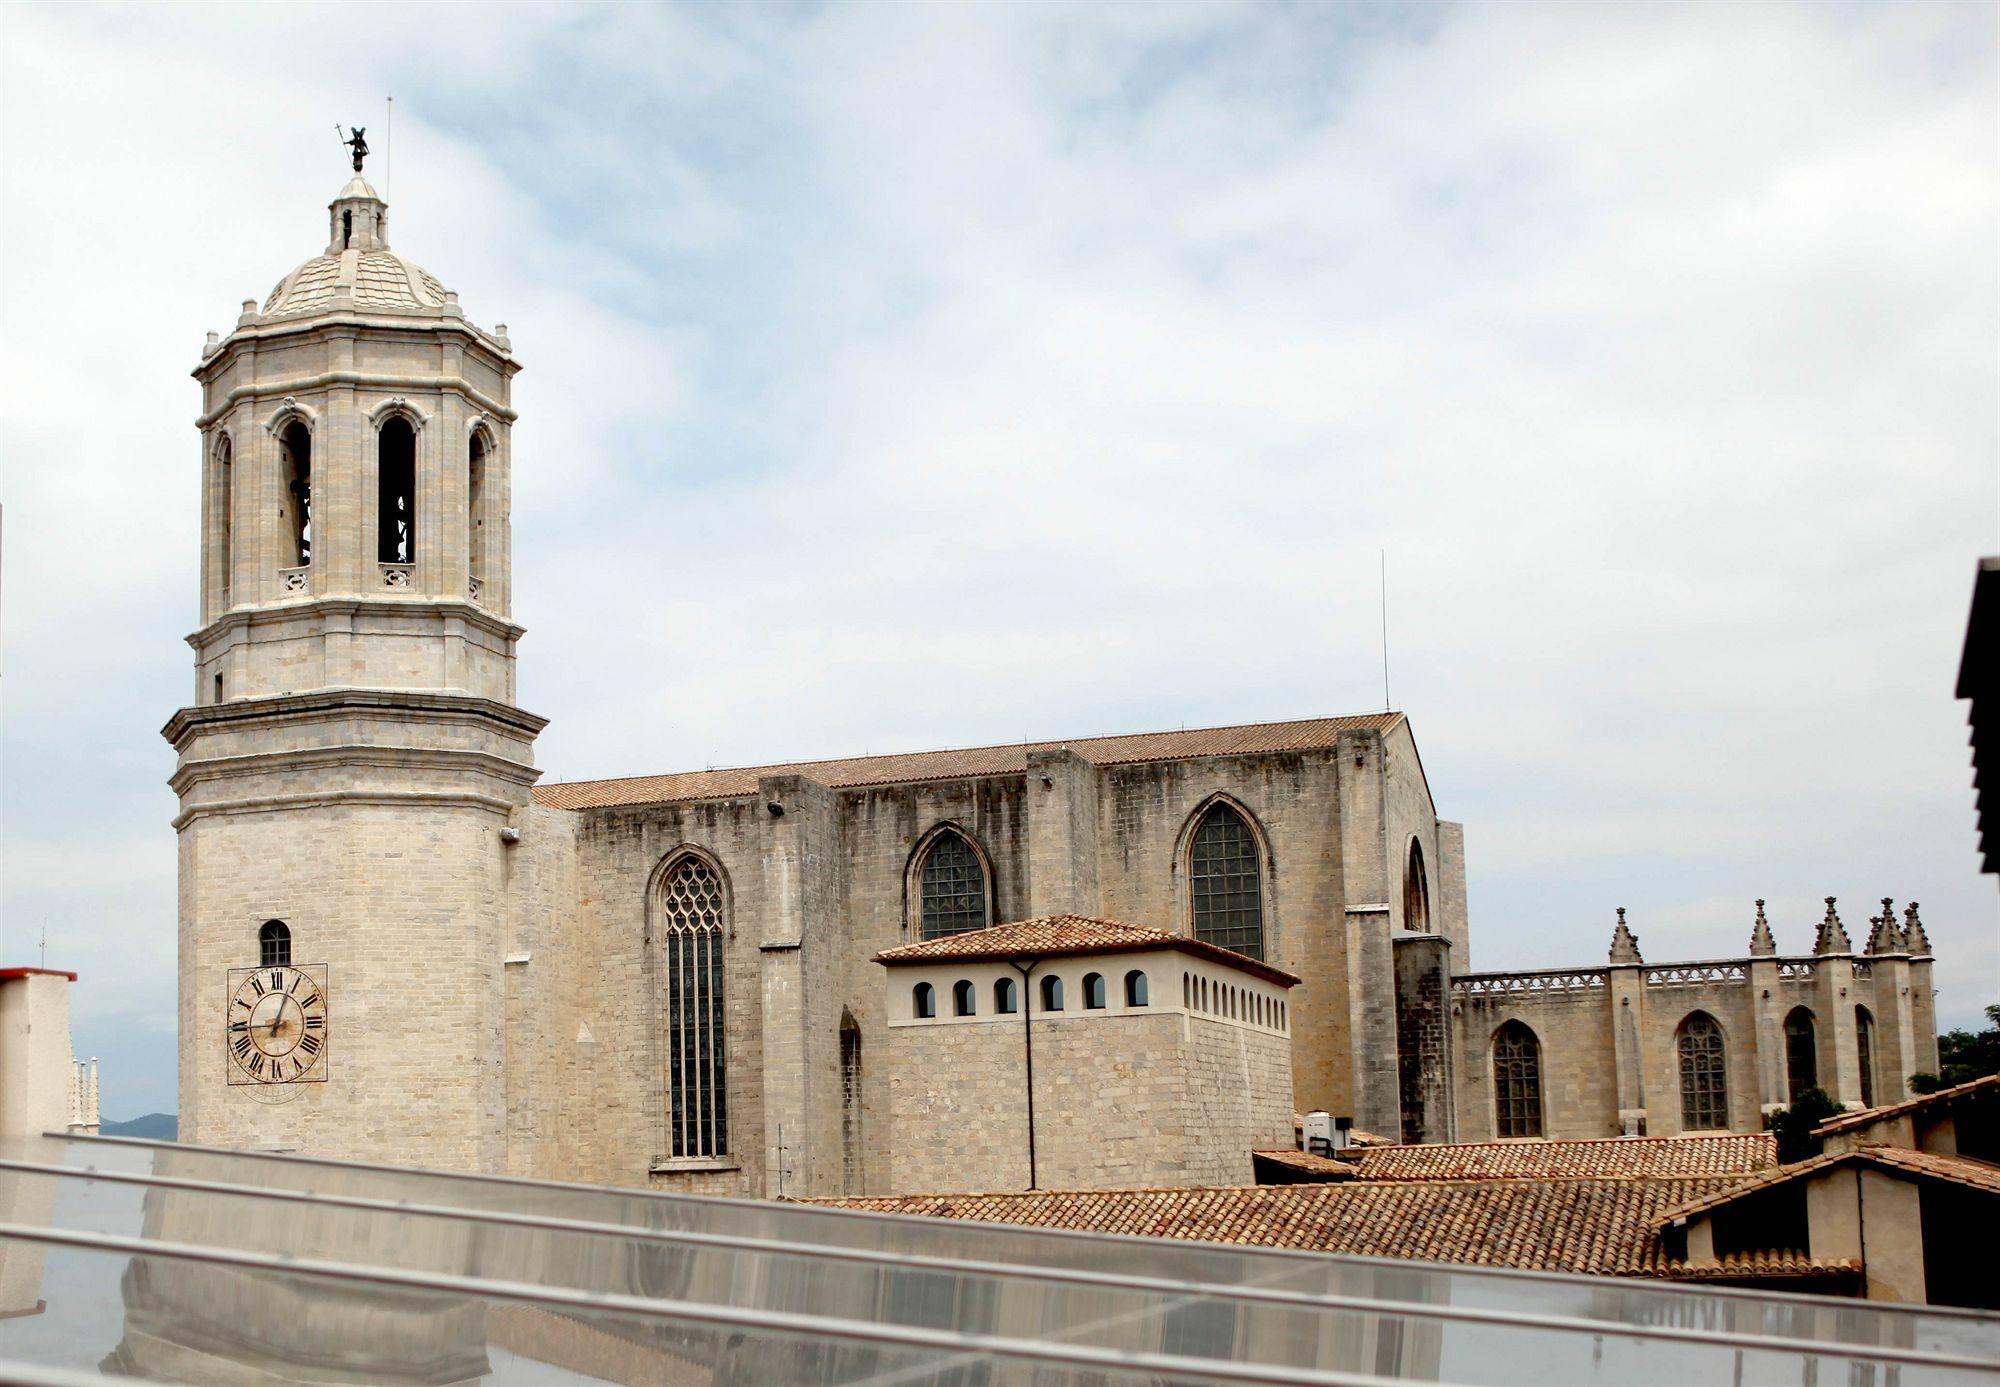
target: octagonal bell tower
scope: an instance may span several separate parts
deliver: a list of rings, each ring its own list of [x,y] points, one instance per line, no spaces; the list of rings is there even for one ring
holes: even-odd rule
[[[180,799],[179,1082],[182,1140],[455,1168],[497,1170],[504,1166],[504,831],[536,779],[531,744],[546,722],[514,706],[516,645],[523,631],[510,620],[510,380],[519,368],[504,330],[475,327],[439,280],[389,247],[386,204],[359,172],[329,204],[329,244],[244,310],[226,339],[211,336],[193,376],[201,383],[201,613],[193,700],[163,730],[180,757],[172,783]],[[302,998],[322,988],[318,1011],[258,1001],[275,984]]]

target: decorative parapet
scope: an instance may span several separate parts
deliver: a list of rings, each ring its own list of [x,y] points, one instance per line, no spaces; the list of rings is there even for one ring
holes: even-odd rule
[[[1860,959],[1854,959],[1851,965],[1853,977],[1857,979],[1866,979],[1872,977],[1872,962]]]
[[[1465,974],[1451,978],[1451,989],[1456,998],[1581,993],[1608,987],[1609,968],[1593,969],[1563,969],[1520,972]]]
[[[383,586],[392,589],[406,590],[412,587],[414,565],[407,564],[386,563],[379,565]]]
[[[1703,961],[1659,966],[1646,969],[1643,980],[1647,986],[1671,986],[1746,981],[1749,975],[1747,961]]]
[[[1811,957],[1784,959],[1778,961],[1779,979],[1810,979],[1814,974],[1816,960]]]
[[[473,576],[468,579],[468,598],[475,603],[480,600],[483,588],[482,580],[478,576]]]
[[[279,569],[282,590],[287,593],[300,593],[310,591],[310,566]]]

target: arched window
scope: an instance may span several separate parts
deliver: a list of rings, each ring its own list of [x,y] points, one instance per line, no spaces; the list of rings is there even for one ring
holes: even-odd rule
[[[415,562],[415,434],[408,419],[394,414],[383,422],[378,437],[378,562],[386,564],[407,564]]]
[[[1102,974],[1093,972],[1086,975],[1083,981],[1084,1004],[1087,1009],[1104,1009],[1107,1004],[1107,993],[1105,980]]]
[[[1205,977],[1197,978],[1197,1009],[1203,1013],[1210,1012],[1210,995],[1209,980]]]
[[[842,1192],[849,1195],[861,1195],[865,1184],[864,1155],[862,1038],[860,1028],[851,1014],[843,1009],[839,1030],[841,1076]]]
[[[1856,1006],[1856,1030],[1861,1102],[1864,1108],[1875,1106],[1873,1063],[1874,1040],[1872,1015],[1866,1006]]]
[[[1190,848],[1189,873],[1194,937],[1259,959],[1264,956],[1261,881],[1257,842],[1245,818],[1228,804],[1218,802],[1208,809],[1195,830]]]
[[[1060,976],[1051,975],[1043,978],[1041,988],[1042,1009],[1046,1012],[1057,1012],[1064,1010],[1063,984]]]
[[[1540,1085],[1540,1055],[1538,1039],[1530,1028],[1519,1021],[1508,1021],[1496,1033],[1493,1050],[1494,1084],[1497,1135],[1502,1138],[1539,1137],[1543,1131]]]
[[[1010,978],[1002,978],[995,981],[994,990],[995,1012],[1002,1015],[1016,1014],[1018,1007],[1018,992],[1016,982]]]
[[[1421,843],[1413,837],[1409,846],[1403,885],[1404,928],[1413,932],[1430,933],[1429,897],[1426,871]]]
[[[1144,1007],[1149,1005],[1149,991],[1147,974],[1142,970],[1131,970],[1126,974],[1124,982],[1125,994],[1125,1006],[1130,1007]]]
[[[214,532],[217,570],[217,593],[220,607],[229,606],[233,560],[233,480],[232,449],[229,437],[225,434],[219,438],[215,452],[215,464],[213,474],[213,491],[216,519]]]
[[[291,962],[291,936],[288,926],[282,921],[274,919],[265,921],[259,932],[260,966],[289,966]]]
[[[954,984],[953,991],[954,1014],[958,1016],[971,1016],[976,1014],[976,1002],[974,984],[968,980],[960,980]]]
[[[926,981],[915,985],[913,992],[913,1014],[916,1019],[933,1019],[936,1015],[936,998],[934,986]]]
[[[1682,1127],[1688,1130],[1725,1129],[1729,1126],[1724,1036],[1720,1025],[1707,1013],[1698,1011],[1689,1015],[1680,1027],[1676,1041],[1681,1087]]]
[[[920,932],[924,940],[985,928],[989,922],[986,872],[979,856],[962,834],[948,828],[936,834],[927,848],[918,876]]]
[[[1190,974],[1184,971],[1183,976],[1183,1009],[1193,1010],[1193,982]]]
[[[669,1099],[667,1153],[673,1157],[715,1157],[727,1154],[726,1048],[724,978],[724,891],[716,869],[699,857],[689,856],[670,866],[662,878],[659,911],[659,935],[665,1003],[666,1081]]]
[[[1814,1016],[1808,1008],[1801,1006],[1793,1009],[1788,1015],[1784,1025],[1789,1093],[1790,1100],[1795,1102],[1804,1091],[1817,1086],[1817,1061]]]
[[[312,437],[303,421],[295,417],[279,433],[280,474],[284,489],[281,503],[285,527],[284,546],[285,567],[305,567],[311,564],[313,537],[311,495],[312,473]]]
[[[489,578],[484,514],[490,441],[483,428],[473,430],[468,450],[467,560],[468,566],[468,596],[476,601]]]

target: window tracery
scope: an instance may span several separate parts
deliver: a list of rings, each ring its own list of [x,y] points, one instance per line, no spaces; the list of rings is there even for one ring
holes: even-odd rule
[[[1189,878],[1194,938],[1261,959],[1264,955],[1261,867],[1257,840],[1244,816],[1226,803],[1217,802],[1205,812],[1194,833],[1189,850]]]

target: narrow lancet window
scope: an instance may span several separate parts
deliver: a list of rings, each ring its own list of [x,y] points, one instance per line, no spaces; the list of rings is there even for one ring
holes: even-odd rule
[[[1694,1012],[1684,1021],[1676,1038],[1681,1087],[1682,1125],[1685,1130],[1725,1129],[1729,1126],[1724,1038],[1720,1025],[1705,1012]]]
[[[217,443],[213,480],[216,514],[214,528],[219,606],[229,606],[233,560],[233,477],[231,441],[225,435]]]
[[[728,1152],[724,988],[724,896],[717,873],[704,859],[689,857],[669,869],[663,881],[659,933],[664,965],[668,1106],[668,1154],[677,1158],[720,1157]]]
[[[272,919],[265,922],[259,932],[259,957],[260,967],[290,966],[292,956],[290,930],[283,921]]]
[[[1493,1059],[1494,1067],[1497,1135],[1502,1138],[1540,1137],[1543,1131],[1540,1085],[1540,1054],[1538,1041],[1533,1031],[1520,1021],[1508,1021],[1496,1034]]]
[[[1788,1014],[1784,1028],[1790,1101],[1795,1102],[1804,1091],[1818,1086],[1815,1026],[1813,1013],[1805,1007],[1796,1007]]]
[[[391,416],[381,427],[378,445],[378,561],[385,564],[408,564],[415,561],[415,434],[409,422],[400,416]]]
[[[1243,816],[1227,804],[1216,803],[1204,815],[1193,835],[1189,861],[1193,932],[1196,938],[1261,960],[1264,954],[1260,864],[1256,839]]]
[[[467,546],[469,585],[469,596],[476,600],[489,580],[484,510],[487,481],[489,447],[486,435],[482,429],[473,432],[469,450],[468,471]]]
[[[1406,863],[1403,888],[1404,902],[1404,928],[1417,933],[1430,933],[1430,905],[1427,877],[1421,843],[1412,838]]]
[[[286,567],[305,567],[311,564],[313,535],[311,495],[312,481],[312,441],[310,433],[301,421],[293,418],[280,433],[280,466],[284,489],[282,500]]]
[[[935,835],[924,856],[918,881],[921,938],[929,939],[985,928],[989,923],[987,882],[983,862],[967,840],[956,831],[946,830]]]
[[[1856,1006],[1856,1033],[1859,1068],[1859,1090],[1862,1107],[1867,1108],[1875,1106],[1874,1075],[1874,1029],[1871,1012],[1864,1006]]]

